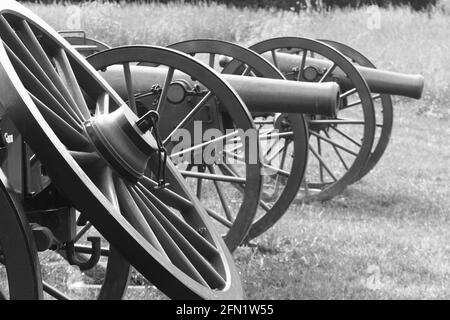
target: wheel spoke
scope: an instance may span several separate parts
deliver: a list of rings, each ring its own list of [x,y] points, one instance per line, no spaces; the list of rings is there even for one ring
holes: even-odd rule
[[[322,159],[322,153],[321,140],[317,137],[316,136],[317,144],[317,150],[318,154]],[[323,166],[321,161],[319,161],[319,175],[321,183],[325,182],[324,181],[323,172]]]
[[[335,152],[343,165],[345,169],[346,170],[347,170],[348,172],[349,168],[339,151],[336,146],[332,145],[332,147]],[[328,139],[332,139],[331,138],[327,131],[324,131],[324,132]]]
[[[283,170],[285,163],[287,153],[288,141],[285,141],[281,160],[279,169],[277,168],[278,170],[283,171]],[[277,195],[279,192],[281,181],[280,183],[280,178],[281,174],[278,174],[278,171],[275,180],[275,186],[272,195]]]
[[[273,171],[277,174],[287,178],[290,176],[290,173],[286,171],[281,169],[281,168],[274,167],[265,163],[263,163],[263,166],[271,171]]]
[[[56,71],[52,63],[44,50],[41,46],[35,35],[27,22],[24,20],[19,24],[20,28],[19,35],[26,46],[31,53],[50,79],[51,79],[57,89],[61,93],[72,108],[73,111],[77,114],[79,119],[86,119],[86,118],[81,111],[69,91],[64,84],[61,78]]]
[[[228,228],[232,228],[232,223],[223,217],[218,213],[211,209],[207,208],[205,208],[209,216],[214,219],[220,223],[224,226]]]
[[[4,46],[13,64],[18,71],[21,76],[21,80],[27,89],[31,92],[61,118],[79,132],[83,131],[81,123],[70,114],[68,112],[47,89],[34,75],[27,67],[15,54],[8,46],[5,42]]]
[[[335,64],[334,62],[331,67],[323,74],[321,78],[318,82],[320,83],[324,81],[325,81],[325,80],[334,70],[337,66],[336,62]]]
[[[335,127],[332,126],[331,129],[332,129],[341,135],[345,138],[347,139],[360,148],[363,146],[355,140],[354,139],[343,132]]]
[[[238,134],[238,130],[233,132],[229,133],[211,140],[198,144],[194,146],[172,154],[170,156],[171,158],[175,158],[183,155],[197,150],[212,144],[220,143],[220,142]]]
[[[337,119],[315,120],[308,120],[308,124],[327,124],[331,125],[333,124],[340,125],[338,124],[345,125],[365,125],[365,124],[364,120],[348,119],[349,118],[341,119],[343,118],[339,118]]]
[[[243,76],[247,76],[252,73],[252,69],[251,66],[247,65],[246,64],[244,70],[241,75]]]
[[[135,189],[144,201],[147,201],[146,198],[157,207],[159,211],[163,214],[164,218],[184,236],[200,253],[206,257],[213,257],[219,254],[216,247],[206,239],[201,236],[197,231],[182,219],[177,216],[175,212],[151,192],[142,186],[138,184]]]
[[[264,162],[267,164],[271,164],[272,161],[286,148],[286,144],[283,144],[277,148],[272,154],[270,157],[267,158],[266,157]]]
[[[81,134],[66,122],[62,119],[49,108],[44,104],[29,91],[30,96],[44,117],[58,134],[62,141],[68,149],[75,150],[82,150],[90,144],[86,137]]]
[[[294,134],[292,131],[288,131],[290,132],[285,132],[270,134],[266,134],[262,136],[261,135],[259,139],[260,141],[264,140],[267,140],[275,138],[292,138]]]
[[[151,228],[148,224],[143,215],[140,209],[135,202],[127,189],[127,187],[121,178],[114,179],[114,183],[117,194],[118,199],[122,214],[133,227],[165,258],[170,260],[164,250],[161,244]]]
[[[109,95],[105,92],[106,93],[101,94],[97,100],[96,104],[95,115],[96,116],[108,114],[110,111],[110,99]]]
[[[181,249],[171,236],[167,232],[153,214],[158,211],[154,205],[149,202],[147,203],[150,207],[141,199],[133,188],[128,186],[128,190],[135,203],[140,210],[144,218],[153,231],[157,240],[158,240],[170,261],[181,270],[205,286],[208,286],[208,282],[198,271],[191,260],[184,254],[187,252],[186,248]]]
[[[13,30],[4,18],[5,17],[0,16],[0,23],[2,26],[1,31],[6,32],[2,36],[3,40],[7,43],[8,51],[13,52],[16,59],[20,61],[28,69],[30,74],[40,82],[42,87],[52,95],[65,110],[67,112],[79,123],[83,122],[74,111],[65,98],[57,88],[49,77],[44,71],[36,60],[19,37],[17,33]]]
[[[111,203],[115,208],[120,209],[120,204],[118,198],[117,191],[114,184],[113,170],[109,167],[104,167],[99,173],[96,180],[96,184],[103,194]]]
[[[72,299],[54,287],[48,284],[47,282],[43,281],[43,288],[44,292],[57,299],[58,300],[70,300]]]
[[[265,119],[263,120],[254,120],[255,125],[256,124],[263,125],[273,124],[273,120],[271,119],[269,120]]]
[[[166,145],[174,134],[180,129],[183,128],[189,124],[190,124],[196,114],[199,112],[206,102],[208,102],[211,97],[213,96],[212,92],[208,92],[201,100],[186,116],[166,138],[164,139],[163,144]]]
[[[156,111],[157,112],[161,113],[164,112],[163,109],[162,109],[165,103],[167,96],[168,90],[174,74],[174,69],[173,67],[169,67],[168,70],[164,83],[159,101],[157,106]]]
[[[237,171],[229,164],[218,164],[219,168],[222,172],[223,173],[231,176],[238,177]],[[261,208],[262,208],[266,211],[270,211],[270,206],[265,202],[263,200],[259,200],[259,204]],[[246,193],[245,192],[244,188],[240,185],[234,184],[232,185],[242,194]],[[276,170],[276,167],[272,169]]]
[[[76,103],[78,108],[83,115],[85,120],[90,117],[90,113],[80,87],[73,71],[66,53],[64,49],[60,48],[54,58],[55,65],[57,70],[63,81],[63,82],[71,94]]]
[[[341,94],[340,95],[340,99],[343,99],[347,97],[356,93],[357,93],[357,89],[355,88],[353,88]]]
[[[179,210],[186,210],[186,208],[193,207],[193,204],[187,199],[167,188],[163,188],[155,189],[159,184],[155,181],[145,176],[144,176],[137,185],[141,187],[150,190],[160,199],[166,203],[170,203],[172,207],[173,207]]]
[[[268,135],[275,131],[275,128],[271,127],[273,128],[270,128],[266,130],[263,131],[261,130],[258,132],[259,136],[260,139],[264,138],[263,137]]]
[[[125,79],[129,104],[129,106],[134,113],[137,114],[137,110],[135,97],[133,88],[133,84],[132,77],[130,69],[130,63],[124,63],[123,66]]]
[[[332,178],[335,181],[337,181],[337,179],[330,169],[329,168],[325,162],[322,158],[313,147],[309,144],[309,149],[311,152],[322,165],[328,173]]]
[[[154,204],[149,201],[145,197],[141,198],[134,188],[128,188],[137,204],[143,210],[145,218],[155,231],[162,244],[165,248],[166,252],[174,263],[178,260],[178,264],[193,273],[192,275],[199,277],[198,281],[206,280],[207,284],[213,288],[222,287],[226,284],[224,280],[207,260],[190,243],[177,229],[172,226]]]
[[[209,53],[209,66],[213,69],[214,69],[215,63],[215,54],[213,53]]]
[[[217,192],[224,211],[226,216],[229,221],[233,222],[234,220],[229,207],[225,198],[224,192],[222,188],[219,183],[215,180],[213,180],[214,185]],[[208,165],[208,169],[212,175],[217,175],[216,171],[212,165]]]
[[[278,69],[279,69],[278,64],[277,58],[276,56],[276,52],[275,50],[271,50],[271,53],[274,66]]]
[[[75,237],[73,241],[74,243],[78,242],[81,238],[82,237],[92,228],[92,224],[89,222],[87,222],[85,226],[79,231],[78,231],[76,236]]]
[[[311,130],[310,131],[310,135],[313,135],[326,142],[337,147],[338,148],[345,151],[350,154],[354,155],[355,157],[359,154],[343,146],[332,140],[322,136]]]
[[[202,183],[203,179],[202,178],[198,178],[197,180],[197,184],[196,189],[197,187],[196,194],[197,198],[200,200],[201,200],[202,190]],[[200,165],[199,167],[198,165],[198,173],[204,173],[205,171],[204,166]]]
[[[227,182],[241,184],[245,184],[246,180],[245,178],[237,177],[233,177],[224,175],[216,174],[206,173],[187,171],[180,171],[181,174],[186,178],[193,178],[209,180]]]
[[[348,104],[342,108],[340,109],[344,109],[352,107],[359,105],[363,104],[362,103],[363,102],[360,99],[353,102]],[[379,94],[375,95],[373,95],[372,98],[373,101],[377,100],[381,98],[381,95]]]
[[[302,60],[301,62],[301,66],[299,66],[299,72],[297,76],[297,81],[305,80],[304,79],[304,75],[303,77],[305,65],[307,57],[308,50],[303,50]]]
[[[101,159],[99,155],[95,152],[89,152],[73,151],[69,150],[69,153],[80,166],[86,166],[91,165],[95,163]]]

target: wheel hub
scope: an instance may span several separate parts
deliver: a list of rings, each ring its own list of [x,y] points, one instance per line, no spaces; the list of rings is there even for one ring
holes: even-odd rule
[[[122,106],[113,112],[92,118],[85,122],[84,126],[88,136],[100,154],[121,176],[134,183],[138,181],[144,173],[149,159],[158,149],[157,144],[155,140],[148,130],[142,130],[137,124],[140,120],[127,106]]]

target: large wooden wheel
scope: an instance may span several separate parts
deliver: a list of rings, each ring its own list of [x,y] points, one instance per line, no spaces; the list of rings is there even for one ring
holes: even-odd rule
[[[1,209],[0,218],[0,300],[6,299],[17,300],[28,300],[41,299],[43,295],[42,283],[37,253],[29,225],[25,216],[24,211],[20,204],[14,196],[14,193],[2,171],[0,169],[0,205]]]
[[[390,95],[384,94],[371,94],[375,109],[376,124],[375,141],[370,156],[365,166],[358,176],[358,180],[360,179],[372,170],[381,158],[387,148],[391,134],[393,125],[393,116],[394,118],[392,101]],[[353,48],[336,41],[320,39],[319,41],[323,42],[333,47],[350,59],[354,63],[361,66],[372,68],[376,68],[376,66],[365,56]]]
[[[158,95],[165,92],[169,97],[164,107],[159,107],[160,113],[161,137],[172,158],[187,154],[192,158],[191,152],[201,148],[205,148],[221,140],[226,142],[235,139],[231,145],[245,144],[244,149],[251,152],[242,152],[243,161],[236,165],[236,174],[230,176],[226,159],[218,157],[216,162],[211,159],[198,159],[201,161],[179,161],[177,165],[196,193],[197,197],[202,199],[208,213],[224,235],[224,239],[230,250],[234,250],[242,241],[247,234],[253,220],[258,204],[262,181],[259,157],[253,160],[249,153],[259,153],[259,147],[251,145],[251,141],[244,141],[233,132],[255,130],[251,116],[239,100],[230,100],[225,97],[225,87],[219,88],[222,81],[211,69],[209,80],[203,75],[209,68],[195,61],[188,63],[179,59],[185,55],[179,55],[173,50],[166,52],[166,63],[156,62],[154,57],[163,53],[148,47],[130,46],[108,50],[89,57],[88,61],[115,87],[122,88],[119,93],[127,98],[129,105],[135,104],[135,109],[138,114],[143,114],[149,110],[158,108],[155,99],[166,99]],[[212,129],[220,129],[220,134],[215,135],[213,139],[195,139],[183,150],[173,148],[172,138],[182,129],[189,129],[195,134],[192,123],[198,121],[204,125],[203,130]],[[198,85],[197,92],[186,90],[191,99],[170,100],[171,92],[176,92],[177,86],[184,78],[186,84],[191,82],[188,86]],[[150,92],[155,86],[161,86],[160,93]],[[123,69],[123,64],[131,66],[127,76],[127,69]],[[225,155],[228,149],[224,147],[222,151]],[[167,92],[163,89],[167,87],[172,87]],[[157,63],[158,67],[149,66]],[[115,72],[119,66],[120,72]]]
[[[265,170],[262,197],[259,201],[258,212],[248,233],[247,241],[260,235],[273,225],[281,218],[295,198],[300,187],[307,164],[308,147],[308,132],[303,116],[298,114],[278,114],[272,113],[258,114],[253,114],[254,122],[258,125],[260,141],[262,145],[262,159]],[[205,39],[198,39],[180,42],[170,45],[169,48],[185,52],[206,63],[211,67],[222,73],[235,74],[276,79],[284,79],[283,75],[269,62],[258,54],[246,48],[226,41]],[[240,63],[233,71],[222,64],[223,59],[233,59]],[[226,171],[230,174],[236,172],[232,166],[228,166]]]
[[[153,133],[150,133],[151,114],[139,119],[123,101],[97,73],[74,49],[43,21],[14,1],[3,1],[0,5],[0,75],[2,82],[0,89],[0,101],[5,113],[14,123],[37,158],[42,164],[56,189],[80,212],[84,215],[121,255],[157,287],[171,298],[233,299],[242,297],[241,284],[230,253],[210,222],[202,206],[186,185],[184,179],[169,159],[165,162],[166,180],[171,184],[171,188],[160,188],[158,167],[164,162]],[[155,62],[165,63],[164,55],[158,55]],[[227,98],[238,103],[238,98],[230,93]],[[185,61],[191,61],[187,55]]]
[[[303,189],[300,197],[305,200],[328,200],[339,194],[350,184],[357,180],[365,166],[371,154],[375,131],[375,113],[371,94],[365,81],[350,61],[343,55],[328,45],[311,39],[290,37],[272,38],[253,45],[249,48],[261,54],[273,63],[278,69],[282,70],[286,78],[291,80],[317,82],[336,81],[331,75],[334,70],[341,70],[351,82],[351,87],[346,87],[340,96],[344,101],[338,112],[337,118],[332,118],[312,115],[306,116],[310,137],[309,149],[310,154],[308,167],[306,171]],[[289,53],[295,54],[299,64],[286,69],[282,54],[289,56]],[[326,70],[306,62],[308,59],[317,59],[329,66]]]

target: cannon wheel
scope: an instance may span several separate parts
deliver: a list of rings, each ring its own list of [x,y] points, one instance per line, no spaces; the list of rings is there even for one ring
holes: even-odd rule
[[[392,131],[393,125],[393,107],[390,95],[383,94],[372,95],[376,112],[377,132],[375,135],[376,142],[374,144],[372,151],[366,164],[362,171],[360,173],[358,180],[360,179],[372,170],[381,158],[387,148]],[[333,47],[349,58],[355,63],[365,67],[376,68],[374,64],[365,56],[353,48],[336,41],[319,39],[319,41],[323,42]],[[374,101],[379,100],[378,103]]]
[[[346,100],[352,98],[356,106],[345,110],[341,108],[336,119],[310,116],[307,120],[310,136],[310,162],[306,171],[302,199],[306,201],[313,200],[326,201],[341,193],[347,186],[356,181],[364,168],[371,153],[375,132],[375,114],[373,102],[367,84],[352,63],[348,61],[346,57],[330,46],[315,40],[295,37],[283,37],[266,40],[251,46],[250,49],[261,54],[267,53],[271,55],[274,65],[278,67],[276,53],[281,50],[293,50],[305,56],[318,56],[331,62],[333,67],[328,70],[324,70],[323,74],[318,78],[318,82],[329,81],[329,76],[334,68],[340,68],[352,82],[354,88],[342,93],[341,98]],[[298,66],[296,81],[303,77],[307,66]],[[346,113],[350,113],[351,117],[341,117]]]
[[[222,204],[223,211],[219,212],[207,207],[208,214],[225,229],[224,240],[230,250],[234,250],[242,241],[248,232],[254,217],[258,204],[262,180],[260,172],[261,168],[260,162],[253,163],[248,159],[244,159],[245,177],[239,178],[238,182],[233,180],[228,184],[239,188],[242,193],[239,206],[237,212],[231,212],[229,205],[230,199],[222,199],[226,202]],[[129,46],[108,50],[89,57],[88,62],[97,70],[104,70],[111,66],[129,63],[130,64],[137,63],[141,66],[154,63],[154,54],[151,50],[134,46]],[[188,170],[183,170],[182,173],[185,178],[193,178],[197,180],[196,188],[197,196],[202,197],[202,181],[221,181],[221,185],[215,184],[218,192],[221,196],[226,196],[223,185],[229,181],[229,175],[222,169],[226,164],[208,166],[209,173],[196,173]],[[241,105],[228,102],[221,105],[231,119],[235,127],[245,131],[254,129],[253,121],[246,108]],[[168,124],[177,130],[184,127],[195,118],[195,114],[188,113],[179,123]],[[213,88],[215,83],[203,81],[203,77],[196,76],[195,79],[208,89]],[[172,67],[172,61],[177,60],[177,56],[173,53],[168,62],[158,64],[167,67]],[[185,66],[181,71],[192,76],[192,72]],[[198,114],[205,108],[199,104],[200,108],[193,107]],[[130,80],[129,91],[134,93],[133,82]],[[219,101],[223,101],[220,93],[215,95]],[[195,69],[200,65],[195,59]],[[164,118],[164,110],[161,114],[161,122]],[[130,79],[134,76],[131,70]],[[199,174],[202,178],[197,178]],[[210,90],[216,92],[219,90]],[[164,137],[167,143],[168,139]]]
[[[133,124],[139,120],[120,98],[98,74],[57,32],[23,6],[14,1],[5,1],[0,4],[0,74],[2,81],[0,88],[0,102],[7,115],[13,122],[44,167],[53,184],[59,191],[78,211],[82,212],[95,227],[121,255],[154,285],[171,298],[234,299],[243,297],[241,283],[231,255],[222,239],[216,232],[199,201],[191,194],[182,177],[169,159],[166,163],[166,174],[172,189],[158,189],[153,175],[157,175],[155,167],[162,162],[160,157],[151,157],[144,172],[136,177],[137,183],[122,171],[132,163],[107,153],[113,141],[101,135],[94,136],[87,133],[103,121],[115,119],[107,114],[110,108],[118,108],[115,114],[122,122],[113,122],[116,126],[125,125],[122,130],[112,130],[122,136],[154,150],[157,144],[150,133],[143,133]],[[220,88],[228,100],[239,106],[241,101],[228,86],[220,81]],[[167,49],[154,48],[157,63],[165,63]],[[188,64],[192,59],[177,52],[172,52],[180,57],[180,63]],[[203,75],[210,75],[205,80],[216,81],[216,76],[203,67]],[[128,145],[121,143],[112,148],[113,152],[128,155],[119,149]],[[96,114],[91,115],[88,106],[92,102],[95,106]],[[104,145],[95,139],[107,139]]]
[[[296,114],[266,114],[265,117],[254,115],[255,124],[261,123],[260,134],[260,140],[268,139],[278,134],[274,129],[276,121],[285,118],[290,127],[289,135],[284,135],[275,146],[267,148],[263,158],[263,167],[274,168],[276,173],[267,177],[262,192],[263,197],[259,202],[259,211],[248,233],[247,241],[260,235],[273,225],[281,218],[295,198],[300,187],[307,165],[308,147],[308,132],[303,116]],[[205,39],[198,39],[175,43],[167,47],[184,52],[198,58],[197,54],[207,54],[207,62],[209,66],[223,73],[232,72],[225,67],[221,68],[218,57],[225,56],[240,62],[240,74],[277,79],[285,79],[283,75],[269,62],[258,54],[246,48],[226,41]],[[285,155],[284,161],[278,161],[277,165],[265,163],[265,160],[271,158],[274,154]],[[239,70],[233,70],[233,74]],[[269,116],[271,120],[265,120]],[[287,156],[288,150],[291,156]]]
[[[33,238],[26,218],[23,210],[20,205],[9,192],[8,181],[0,169],[0,202],[1,206],[0,215],[0,300],[6,299],[17,300],[29,300],[42,299],[43,293],[41,275],[39,265],[39,260]]]

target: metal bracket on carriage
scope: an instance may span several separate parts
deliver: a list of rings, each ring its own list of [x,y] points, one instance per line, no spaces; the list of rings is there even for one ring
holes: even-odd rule
[[[7,138],[7,134],[6,132],[4,136],[2,129],[0,127],[0,164],[2,164],[6,158],[7,154],[7,145],[8,143]]]
[[[171,82],[167,92],[167,99],[170,103],[175,104],[179,104],[183,102],[186,98],[193,97],[204,96],[207,92],[207,90],[202,90],[198,84],[193,85],[184,79],[178,79]],[[158,104],[160,96],[162,92],[162,87],[159,85],[153,85],[149,91],[135,95],[136,102],[144,106],[149,104],[144,102],[146,98],[156,96],[152,102],[151,101],[151,106],[146,106],[146,110],[155,109]]]
[[[38,193],[30,195],[24,198],[24,208],[29,222],[50,229],[53,237],[61,243],[67,242],[73,240],[76,236],[76,211],[73,207],[56,189],[53,185],[50,185]],[[48,233],[43,232],[44,235]]]
[[[136,122],[137,127],[143,132],[149,131],[153,130],[154,136],[157,144],[158,152],[158,158],[157,181],[158,185],[154,189],[160,189],[168,187],[170,185],[166,181],[166,174],[165,170],[167,161],[167,151],[163,144],[159,130],[158,122],[159,120],[159,113],[153,110],[150,110]]]
[[[85,260],[78,255],[78,251],[75,247],[74,241],[67,242],[65,248],[66,258],[68,262],[72,265],[78,266],[81,271],[89,270],[90,269],[97,265],[101,257],[101,241],[100,237],[88,237],[87,240],[91,243],[91,247],[89,250],[90,254],[91,254],[89,259]]]

